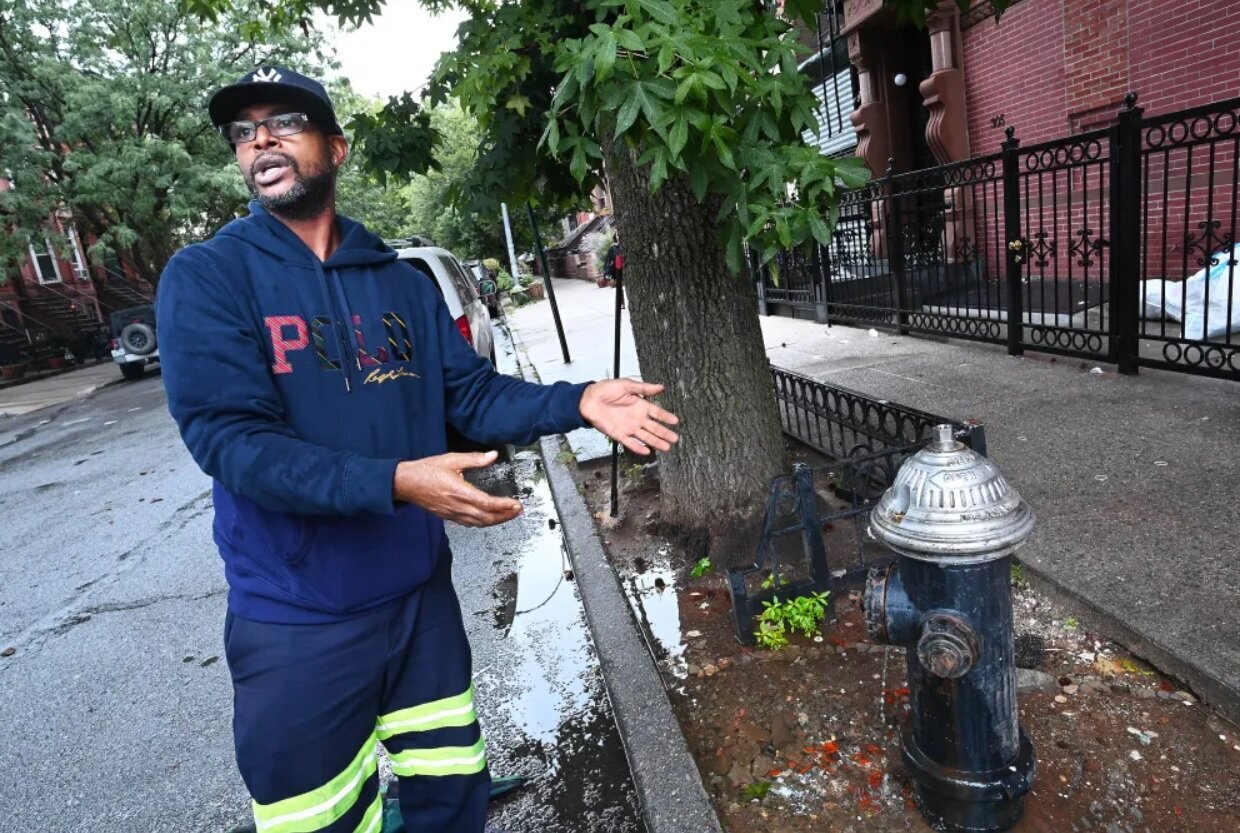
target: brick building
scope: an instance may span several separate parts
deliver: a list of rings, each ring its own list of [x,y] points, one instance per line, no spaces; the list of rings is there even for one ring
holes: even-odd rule
[[[964,15],[948,0],[929,16],[927,30],[900,23],[881,0],[833,0],[815,33],[807,33],[807,42],[820,49],[803,67],[824,103],[822,143],[832,152],[859,152],[880,176],[893,157],[900,172],[997,152],[1009,125],[1026,145],[1113,124],[1127,93],[1136,92],[1148,116],[1223,100],[1240,94],[1240,2],[1226,0],[1018,0],[996,21],[991,1],[977,2]]]
[[[93,263],[87,252],[93,241],[80,234],[70,212],[62,211],[48,218],[46,236],[28,247],[28,256],[7,272],[0,286],[0,364],[43,364],[50,358],[61,355],[64,347],[82,343],[85,335],[105,323],[110,312],[150,302],[151,287],[142,281],[115,256]],[[8,180],[0,178],[0,191],[11,187]]]

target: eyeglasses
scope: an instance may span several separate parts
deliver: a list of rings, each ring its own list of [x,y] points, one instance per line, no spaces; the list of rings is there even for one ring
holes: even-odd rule
[[[306,129],[311,121],[306,113],[286,113],[272,116],[258,121],[235,121],[219,126],[220,132],[233,145],[256,141],[258,126],[263,125],[272,136],[283,138],[301,133]]]

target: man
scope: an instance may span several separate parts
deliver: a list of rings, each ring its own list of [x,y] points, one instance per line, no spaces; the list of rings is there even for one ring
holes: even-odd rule
[[[451,579],[451,560],[443,520],[481,527],[511,520],[522,512],[516,500],[489,496],[466,482],[461,472],[490,465],[495,454],[446,454],[446,423],[479,442],[529,442],[539,435],[592,425],[640,454],[669,448],[677,418],[647,400],[662,388],[628,380],[540,386],[499,375],[462,340],[431,280],[405,265],[365,227],[334,212],[335,177],[349,150],[323,86],[284,67],[263,67],[213,95],[208,112],[231,146],[254,196],[249,217],[232,222],[209,241],[178,252],[164,272],[158,300],[163,371],[170,409],[195,460],[214,479],[215,533],[230,588],[224,643],[234,686],[234,738],[239,768],[253,799],[256,827],[264,833],[372,833],[382,825],[375,747],[382,740],[401,782],[400,801],[407,829],[421,833],[477,833],[484,829],[490,777],[473,701],[469,649]]]

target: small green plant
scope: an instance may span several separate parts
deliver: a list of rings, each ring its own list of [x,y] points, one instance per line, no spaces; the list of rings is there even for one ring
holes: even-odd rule
[[[792,583],[791,580],[774,572],[770,572],[761,584],[761,589],[768,590],[778,587],[783,587]]]
[[[1076,617],[1070,616],[1065,618],[1063,625],[1065,629],[1072,630],[1077,630],[1081,626],[1079,621]]]
[[[509,291],[513,288],[514,284],[513,278],[511,276],[506,270],[500,269],[497,274],[497,283],[500,291]]]
[[[571,450],[565,449],[557,453],[556,461],[561,464],[566,465],[577,462],[574,454]]]
[[[1024,589],[1029,586],[1025,574],[1023,565],[1018,562],[1013,561],[1011,565],[1011,582],[1013,586],[1019,589]]]
[[[523,274],[519,276],[519,281],[522,287],[527,287],[535,281],[535,277],[531,274]]]
[[[639,462],[635,462],[625,467],[622,473],[623,478],[627,481],[634,483],[640,482],[644,475],[645,469],[645,465]]]
[[[704,557],[695,563],[691,571],[691,578],[700,578],[710,571],[713,566],[709,557]]]
[[[763,603],[764,610],[759,617],[755,637],[759,645],[770,650],[778,650],[787,646],[789,632],[799,632],[807,636],[817,633],[826,614],[827,592],[819,592],[782,602],[775,596],[771,601]]]
[[[757,781],[757,782],[747,785],[741,789],[741,797],[748,801],[764,799],[771,789],[771,782],[767,781]]]

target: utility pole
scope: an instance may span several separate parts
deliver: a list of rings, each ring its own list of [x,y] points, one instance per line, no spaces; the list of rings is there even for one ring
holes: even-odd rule
[[[513,238],[508,211],[506,203],[501,203],[501,207],[508,252],[510,263],[510,273],[514,282],[518,282],[520,275],[519,268],[515,253]]]

